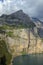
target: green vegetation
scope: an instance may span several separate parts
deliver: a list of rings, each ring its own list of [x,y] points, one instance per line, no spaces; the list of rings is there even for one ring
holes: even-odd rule
[[[43,43],[43,38],[41,39],[42,41]]]
[[[23,49],[22,54],[22,55],[26,55],[27,54],[25,49]]]
[[[6,25],[2,25],[4,26],[0,26],[0,30],[8,30],[6,29],[11,30],[13,29],[12,26]]]
[[[6,33],[8,34],[7,35],[10,37],[14,37],[13,32],[14,31],[10,31]]]
[[[0,40],[0,58],[4,56],[6,57],[6,65],[10,64],[12,56],[8,51],[5,40]]]
[[[19,23],[16,25],[17,24],[12,25],[12,27],[17,29],[20,28],[31,28],[35,27],[35,24],[32,22],[28,24]]]
[[[32,23],[26,24],[21,23],[9,25],[6,24],[2,26],[0,26],[0,30],[7,30],[8,29],[9,30],[21,28],[31,28],[35,27],[35,24],[31,22]]]
[[[1,26],[0,25],[0,30],[4,30],[9,29],[9,27],[5,25]]]

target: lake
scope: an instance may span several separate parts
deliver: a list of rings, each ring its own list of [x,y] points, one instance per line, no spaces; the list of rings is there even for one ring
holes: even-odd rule
[[[31,55],[27,55],[19,56],[13,59],[13,65],[43,65],[43,54],[33,54]]]

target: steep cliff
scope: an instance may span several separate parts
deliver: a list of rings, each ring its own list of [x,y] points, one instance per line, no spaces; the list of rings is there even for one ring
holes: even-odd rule
[[[6,39],[9,51],[11,53],[14,55],[16,53],[20,53],[21,55],[23,50],[27,52],[26,53],[30,54],[35,53],[43,53],[43,42],[40,37],[38,37],[34,36],[32,32],[30,30],[30,40],[29,37],[29,31],[28,30],[30,29],[13,29],[13,31],[12,36],[10,36],[8,35]],[[29,44],[29,48],[28,46]],[[29,43],[29,41],[30,41],[30,42]]]

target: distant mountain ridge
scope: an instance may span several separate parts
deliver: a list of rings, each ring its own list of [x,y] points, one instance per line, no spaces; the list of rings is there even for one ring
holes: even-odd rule
[[[33,21],[37,28],[38,34],[42,39],[43,37],[43,22],[38,19],[39,18],[32,17],[32,21]]]

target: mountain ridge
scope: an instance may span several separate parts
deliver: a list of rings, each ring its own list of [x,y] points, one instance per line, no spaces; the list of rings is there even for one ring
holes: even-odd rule
[[[2,20],[9,24],[13,24],[14,22],[16,23],[20,23],[26,26],[32,25],[36,26],[35,25],[27,14],[25,14],[22,10],[18,10],[20,11],[17,11],[9,15],[5,15],[3,14],[0,18],[4,19]],[[15,22],[15,19],[17,20],[18,18],[18,21]]]

